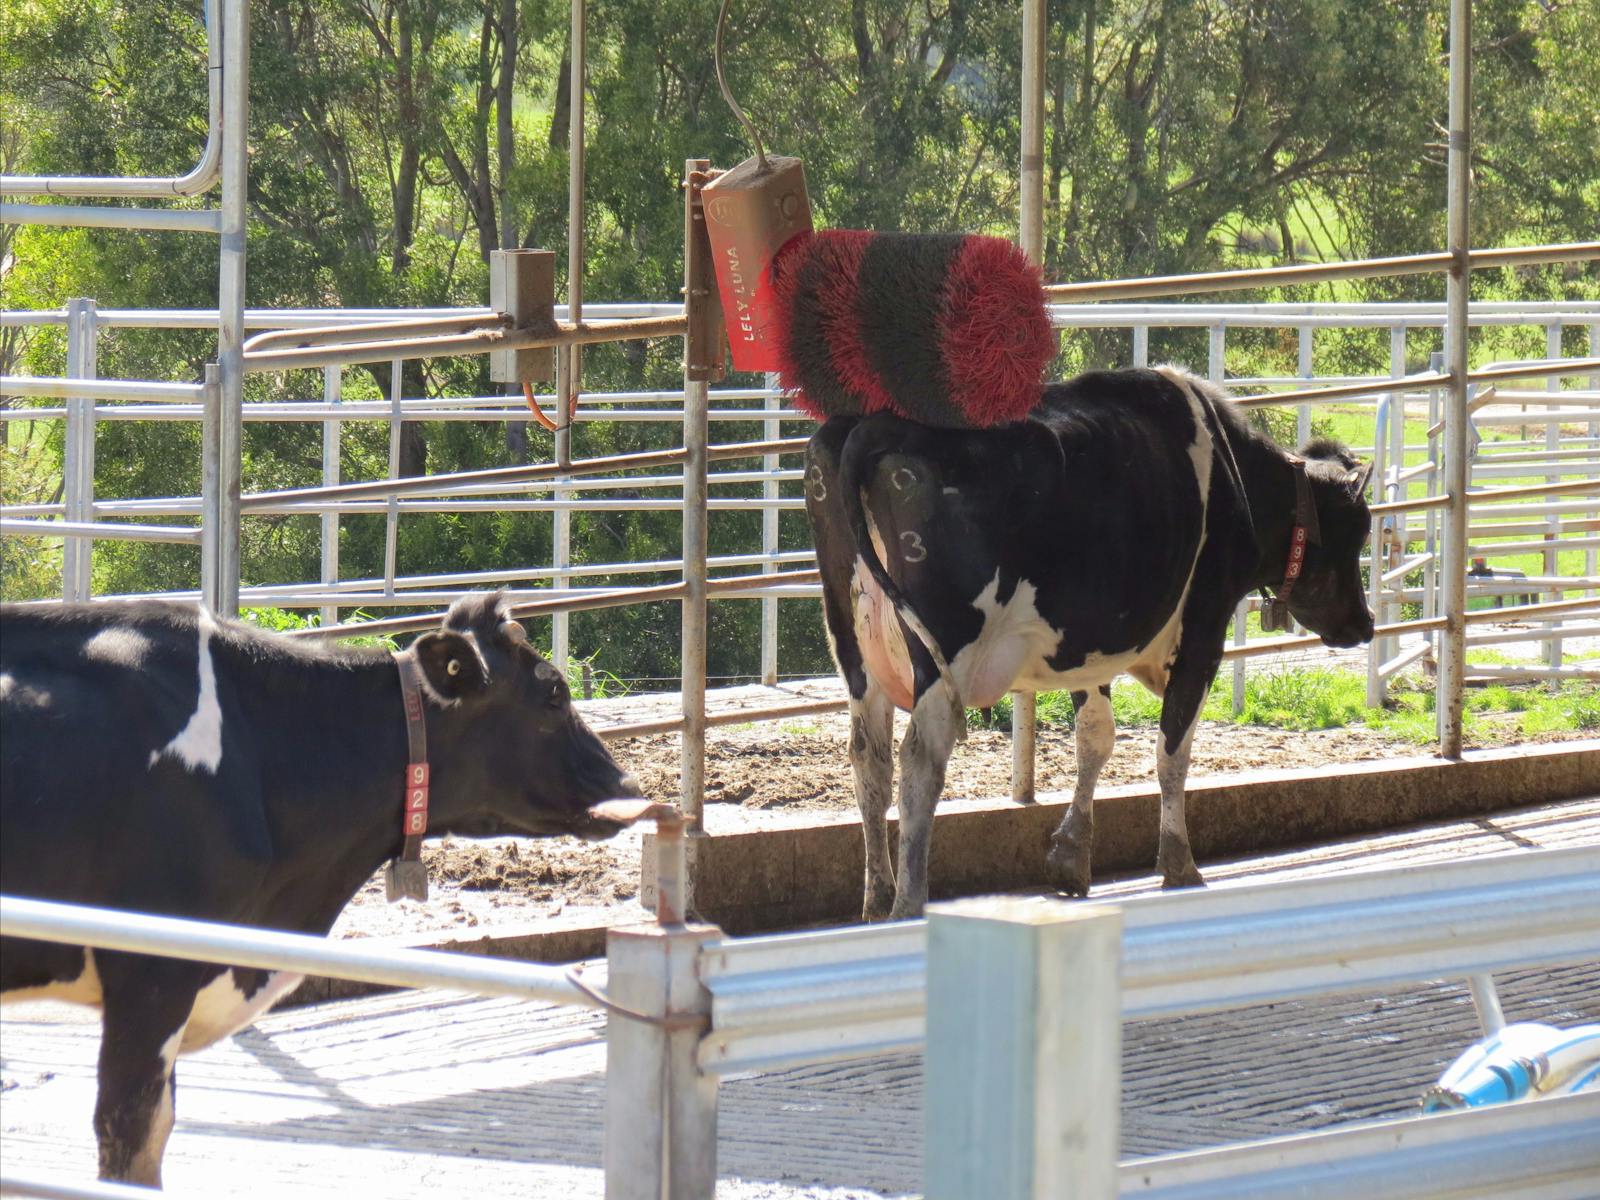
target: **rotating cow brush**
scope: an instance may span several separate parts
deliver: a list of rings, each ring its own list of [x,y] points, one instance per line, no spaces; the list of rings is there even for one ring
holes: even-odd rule
[[[1014,244],[996,237],[831,230],[794,237],[779,252],[771,268],[774,315],[771,335],[782,385],[796,392],[797,403],[817,419],[885,411],[931,426],[980,428],[1021,420],[1038,403],[1044,370],[1057,351],[1046,310],[1041,273]]]

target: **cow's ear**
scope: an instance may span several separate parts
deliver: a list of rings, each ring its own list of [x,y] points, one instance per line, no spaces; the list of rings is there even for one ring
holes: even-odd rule
[[[446,703],[453,703],[484,690],[488,681],[483,662],[476,648],[468,637],[452,631],[436,631],[424,634],[413,643],[412,648],[423,676],[432,693]]]
[[[1345,482],[1350,494],[1355,497],[1360,497],[1364,492],[1373,469],[1374,461],[1369,461],[1346,473]]]

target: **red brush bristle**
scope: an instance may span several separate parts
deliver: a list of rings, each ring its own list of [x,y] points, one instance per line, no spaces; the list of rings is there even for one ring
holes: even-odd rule
[[[937,327],[938,348],[948,376],[951,397],[975,428],[1021,420],[1038,403],[1043,372],[1056,353],[1056,340],[1046,313],[1041,271],[1014,245],[996,237],[971,237],[954,259],[944,292]]]
[[[894,410],[894,401],[867,357],[857,305],[861,264],[874,234],[868,231],[841,231],[824,231],[813,240],[831,262],[830,282],[819,290],[831,364],[841,383],[860,398],[863,414]]]
[[[868,361],[856,309],[861,262],[874,235],[870,231],[829,230],[794,239],[780,253],[772,271],[783,318],[779,323],[775,343],[781,385],[792,392],[797,406],[819,421],[842,411],[865,413],[892,408],[892,399]],[[807,368],[813,369],[820,348],[839,384],[852,393],[848,398],[813,394],[805,387]],[[801,344],[796,326],[796,305],[806,305],[812,323],[807,332],[818,344]]]

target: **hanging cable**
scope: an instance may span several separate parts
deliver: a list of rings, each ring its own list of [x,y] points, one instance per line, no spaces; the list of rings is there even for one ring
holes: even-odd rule
[[[722,0],[717,23],[714,47],[714,64],[718,82],[723,97],[754,146],[760,169],[763,173],[770,169],[759,132],[733,96],[724,76],[722,61],[723,34],[731,0]]]

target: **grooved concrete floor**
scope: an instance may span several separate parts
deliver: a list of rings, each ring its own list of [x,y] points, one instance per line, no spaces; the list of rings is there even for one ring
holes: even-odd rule
[[[587,1012],[511,1001],[407,992],[286,1012],[179,1064],[178,1123],[167,1154],[166,1189],[176,1196],[361,1196],[510,1195],[558,1198],[600,1196],[604,1079],[603,1017]],[[1142,1155],[1413,1112],[1418,1093],[1478,1032],[1464,984],[1442,982],[1386,992],[1130,1024],[1125,1027],[1123,1153]],[[920,1187],[921,1073],[917,1055],[899,1055],[725,1080],[720,1093],[720,1196],[737,1198],[850,1197],[916,1192]],[[97,1026],[92,1013],[56,1006],[9,1007],[0,1026],[0,1165],[9,1171],[82,1179],[93,1176],[92,1113]],[[1513,850],[1600,843],[1600,799],[1593,798],[1210,867],[1212,886],[1245,886],[1268,879],[1427,863]],[[1498,980],[1508,1018],[1569,1024],[1600,1019],[1600,963],[1504,974]],[[1114,882],[1098,892],[1107,897],[1147,890],[1152,878]]]

